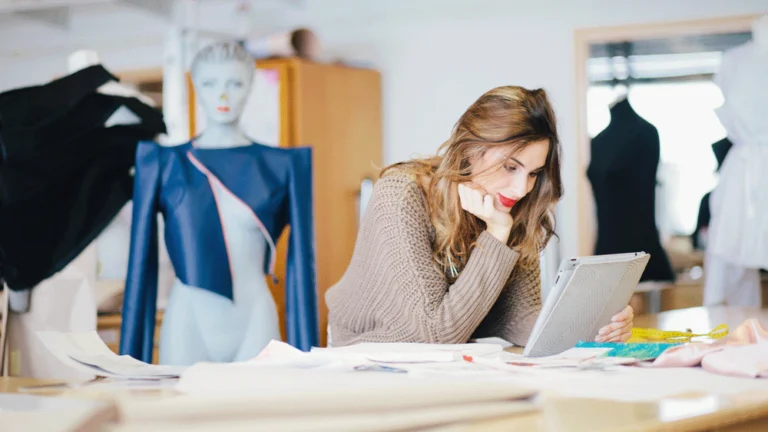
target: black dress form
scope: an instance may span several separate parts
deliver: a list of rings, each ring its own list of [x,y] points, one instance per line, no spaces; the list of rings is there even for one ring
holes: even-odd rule
[[[711,219],[711,215],[709,203],[711,192],[707,192],[701,199],[697,218],[697,223],[694,231],[691,235],[692,244],[694,249],[699,250],[704,250],[705,246],[700,241],[700,234],[703,229],[707,229]]]
[[[660,154],[659,134],[656,128],[637,114],[625,98],[611,108],[611,123],[591,141],[591,161],[587,171],[593,190],[597,208],[598,233],[595,254],[599,255],[645,251],[652,256],[640,281],[674,281],[674,272],[667,255],[661,245],[655,219],[655,199],[656,177]]]
[[[64,268],[102,232],[132,197],[133,177],[130,172],[135,163],[136,147],[141,140],[149,140],[166,131],[162,112],[136,99],[102,94],[97,91],[101,85],[116,78],[98,64],[42,85],[22,88],[0,93],[0,275],[11,290],[20,291],[31,288]],[[106,126],[107,121],[121,106],[125,106],[141,120],[138,124]]]
[[[699,242],[699,234],[701,230],[709,226],[711,215],[709,203],[711,192],[707,192],[702,198],[700,204],[696,227],[691,236],[692,242],[694,249],[705,249],[703,245]],[[732,146],[732,142],[727,138],[724,138],[712,144],[712,149],[717,161],[717,171],[719,171],[729,150]]]

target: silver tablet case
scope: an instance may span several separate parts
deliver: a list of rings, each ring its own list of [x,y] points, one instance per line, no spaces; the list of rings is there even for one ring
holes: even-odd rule
[[[579,340],[592,341],[601,327],[610,323],[611,318],[628,304],[631,297],[650,258],[649,254],[640,253],[609,255],[564,260],[561,264],[557,282],[543,306],[524,351],[524,355],[534,357],[558,354],[573,347]]]

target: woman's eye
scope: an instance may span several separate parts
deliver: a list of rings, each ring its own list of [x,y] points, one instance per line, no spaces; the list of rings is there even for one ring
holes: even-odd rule
[[[503,167],[509,172],[513,172],[517,170],[517,167],[515,166],[511,166],[507,165]]]
[[[532,178],[537,178],[540,174],[540,172],[533,172],[528,175]]]
[[[207,80],[209,81],[203,81],[202,84],[203,87],[209,87],[213,86],[214,82],[211,80]]]

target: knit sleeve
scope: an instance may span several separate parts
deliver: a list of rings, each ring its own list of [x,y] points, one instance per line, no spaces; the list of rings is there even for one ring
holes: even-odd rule
[[[477,338],[496,336],[519,346],[525,346],[542,307],[540,263],[538,257],[524,264],[518,265],[512,277],[501,292],[496,302],[473,336]]]
[[[491,308],[516,264],[519,254],[486,232],[481,234],[472,253],[454,284],[448,285],[446,278],[432,260],[431,229],[422,190],[417,183],[408,178],[396,177],[379,179],[368,212],[372,212],[371,223],[376,234],[375,239],[377,277],[385,279],[378,285],[384,290],[376,307],[385,331],[362,334],[348,343],[368,341],[405,341],[435,343],[465,343]]]

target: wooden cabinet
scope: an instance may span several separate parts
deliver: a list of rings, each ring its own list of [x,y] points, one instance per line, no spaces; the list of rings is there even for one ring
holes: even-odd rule
[[[274,71],[279,78],[279,145],[284,147],[309,146],[313,147],[314,210],[321,345],[326,345],[327,309],[324,299],[325,291],[340,279],[347,267],[352,256],[358,228],[358,203],[361,184],[366,178],[375,180],[382,165],[382,118],[380,74],[376,71],[335,65],[318,64],[297,59],[276,59],[257,62],[257,69]],[[282,334],[285,335],[285,305],[284,282],[287,230],[278,242],[278,284],[268,281],[277,305],[281,323]],[[194,96],[194,89],[190,82],[190,136],[195,136],[201,132],[196,124],[197,108]]]

